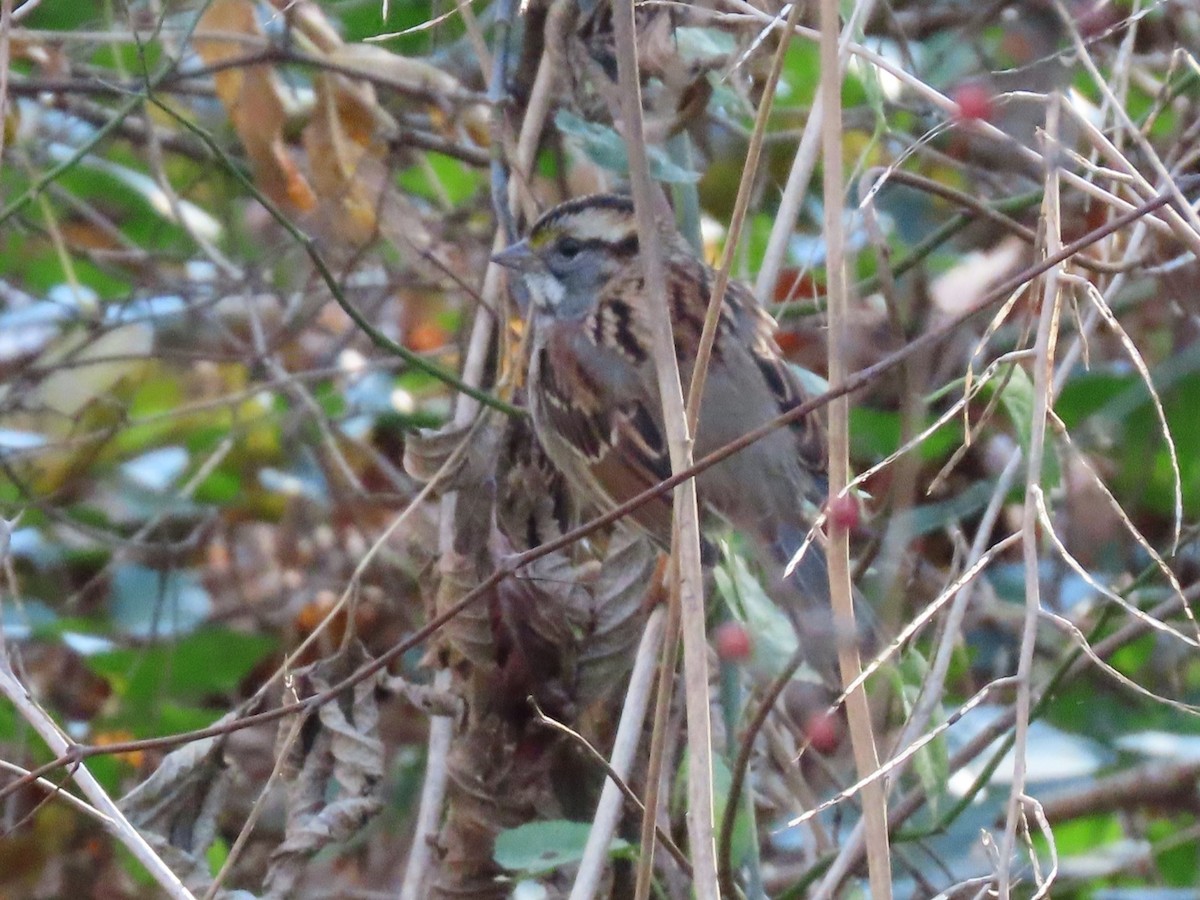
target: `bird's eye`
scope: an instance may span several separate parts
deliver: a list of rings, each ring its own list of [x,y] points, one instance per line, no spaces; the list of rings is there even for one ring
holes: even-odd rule
[[[568,260],[575,258],[582,250],[582,245],[577,239],[567,237],[560,240],[557,248],[559,256]]]

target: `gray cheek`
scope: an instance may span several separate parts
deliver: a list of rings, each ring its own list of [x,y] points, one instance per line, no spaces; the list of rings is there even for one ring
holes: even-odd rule
[[[601,288],[609,277],[602,270],[599,260],[589,256],[576,261],[569,270],[556,274],[563,292],[557,313],[563,318],[580,318],[592,310]]]

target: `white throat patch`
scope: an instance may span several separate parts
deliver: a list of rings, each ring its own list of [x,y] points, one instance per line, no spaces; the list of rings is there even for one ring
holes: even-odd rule
[[[556,277],[548,272],[533,272],[525,275],[525,281],[535,304],[551,311],[557,310],[565,296],[565,287]]]

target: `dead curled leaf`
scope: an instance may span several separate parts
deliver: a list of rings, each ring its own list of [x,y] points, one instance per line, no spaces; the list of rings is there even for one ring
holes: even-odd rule
[[[340,69],[356,71],[377,81],[383,81],[401,91],[418,94],[433,100],[463,100],[469,96],[460,83],[453,75],[423,60],[398,55],[376,45],[364,44],[346,44],[329,53],[328,59]]]
[[[315,713],[299,713],[311,718],[298,730],[293,716],[280,722],[279,736],[288,745],[278,749],[288,755],[284,778],[287,784],[287,817],[284,840],[272,854],[264,898],[294,897],[307,861],[320,849],[348,838],[381,809],[377,787],[383,775],[383,745],[378,733],[379,711],[375,691],[384,679],[379,675],[360,682],[349,692],[321,705]],[[303,697],[321,693],[367,660],[360,648],[296,672],[293,682],[303,686]]]
[[[488,600],[471,606],[444,627],[441,636],[461,657],[481,667],[502,665],[510,652],[524,656],[534,684],[553,678],[573,701],[590,702],[624,677],[641,630],[656,555],[642,537],[621,530],[536,559],[499,585]],[[454,427],[409,440],[404,461],[410,474],[427,480],[440,471],[446,489],[456,491],[454,551],[442,555],[434,603],[438,612],[450,608],[491,573],[502,558],[560,537],[574,522],[575,514],[567,484],[542,451],[527,420],[488,414],[468,429]]]
[[[403,95],[415,96],[428,104],[427,113],[443,134],[453,138],[465,137],[477,146],[485,148],[490,145],[491,115],[487,105],[478,101],[477,96],[466,90],[456,77],[426,60],[401,56],[376,45],[362,44],[346,44],[330,54],[328,59],[342,70],[359,71],[377,84],[384,85]]]
[[[622,683],[632,663],[634,651],[645,623],[647,594],[653,590],[653,576],[658,554],[646,538],[630,530],[617,533],[610,542],[591,590],[590,622],[586,637],[583,641],[578,662],[577,701],[586,704],[605,696]]]
[[[475,429],[481,426],[481,420],[477,420],[469,425],[464,426],[451,423],[439,429],[421,429],[406,437],[403,462],[406,473],[422,483],[428,483],[438,476],[444,489],[453,491],[460,483],[459,476],[466,462],[465,451],[466,442]]]
[[[377,138],[372,108],[375,103],[374,93],[366,86],[357,85],[339,75],[322,74],[314,80],[317,100],[313,115],[303,132],[303,141],[307,154],[313,186],[319,199],[318,216],[330,225],[335,223],[342,240],[351,245],[361,245],[372,239],[378,230],[377,213],[387,201],[390,190],[382,161],[387,149]]]
[[[206,890],[211,882],[211,872],[206,855],[216,835],[219,815],[225,810],[233,775],[224,755],[225,741],[224,737],[213,737],[186,744],[168,754],[150,777],[138,785],[120,801],[121,808],[155,850],[185,882],[190,889],[198,893]],[[234,713],[222,718],[218,724],[233,720]]]

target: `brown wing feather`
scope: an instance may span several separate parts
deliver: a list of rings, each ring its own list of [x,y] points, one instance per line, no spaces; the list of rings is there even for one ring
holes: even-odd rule
[[[739,282],[731,281],[728,287],[724,312],[731,320],[731,328],[741,334],[748,345],[754,361],[777,404],[780,415],[811,399],[795,373],[783,358],[780,350],[774,339],[776,323],[757,302],[748,288]],[[794,437],[798,455],[807,467],[815,473],[825,473],[827,466],[827,446],[824,428],[820,413],[814,412],[791,424],[789,428]]]
[[[630,404],[614,413],[611,451],[592,464],[592,473],[616,506],[671,476],[669,461],[662,437],[645,407],[638,404]],[[667,492],[642,506],[632,514],[633,519],[663,547],[669,546],[671,537],[672,506],[671,493]]]
[[[652,414],[642,402],[632,399],[614,404],[611,398],[603,396],[586,371],[567,353],[554,353],[553,341],[541,348],[533,369],[537,378],[535,419],[543,420],[539,432],[555,436],[545,441],[546,451],[575,487],[602,509],[610,510],[671,476],[666,444]],[[670,544],[671,498],[669,493],[644,504],[630,517],[662,545]]]

